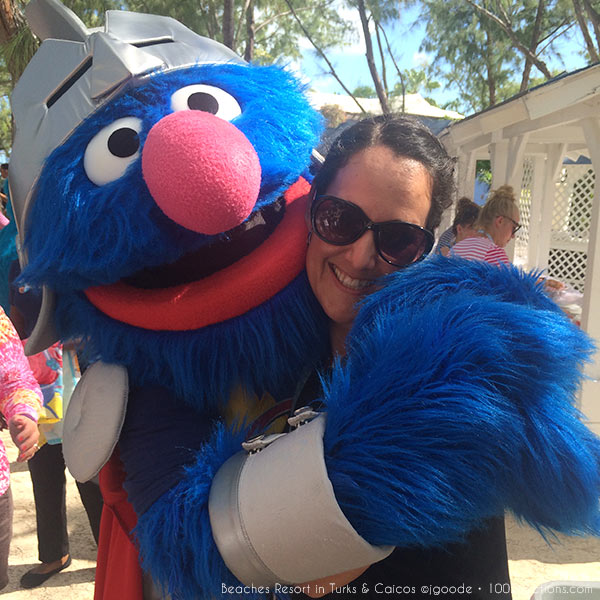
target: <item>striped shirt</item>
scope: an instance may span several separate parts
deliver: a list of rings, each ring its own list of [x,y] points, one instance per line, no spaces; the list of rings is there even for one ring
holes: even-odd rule
[[[471,237],[463,240],[452,247],[450,252],[451,256],[456,256],[471,260],[476,260],[486,262],[494,265],[507,264],[511,264],[506,252],[504,249],[494,244],[493,241],[486,237]]]
[[[440,236],[436,245],[433,252],[436,254],[441,254],[441,250],[444,246],[449,249],[452,247],[455,242],[455,236],[451,227],[443,232]]]

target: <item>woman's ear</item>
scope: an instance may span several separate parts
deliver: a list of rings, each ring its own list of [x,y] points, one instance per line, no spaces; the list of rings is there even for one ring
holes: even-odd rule
[[[504,218],[502,215],[498,215],[494,218],[493,222],[493,226],[496,230],[500,229],[504,220]]]

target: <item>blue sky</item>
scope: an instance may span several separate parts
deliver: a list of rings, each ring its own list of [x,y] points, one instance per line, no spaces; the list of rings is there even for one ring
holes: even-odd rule
[[[413,25],[418,16],[417,7],[408,9],[403,9],[402,22],[395,27],[393,31],[386,28],[394,51],[394,55],[400,69],[421,68],[430,58],[418,50],[425,33],[425,26],[423,22]],[[351,90],[360,85],[373,85],[364,54],[364,42],[361,35],[345,47],[326,53],[345,85]],[[307,43],[306,47],[303,51],[303,59],[297,67],[310,82],[313,88],[321,92],[345,93],[335,79],[328,73],[326,64]],[[550,61],[550,68],[569,71],[585,66],[585,61],[578,53],[578,44],[576,40],[562,42],[560,48],[564,62]],[[432,93],[432,97],[440,104],[454,99],[455,93],[451,90],[440,88]],[[356,11],[352,12],[342,9],[345,17],[352,19],[358,31],[360,25]],[[396,80],[393,76],[395,70],[390,61],[388,68],[388,79],[391,87]]]

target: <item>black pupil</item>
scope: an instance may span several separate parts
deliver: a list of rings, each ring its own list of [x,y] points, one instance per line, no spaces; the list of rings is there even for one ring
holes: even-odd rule
[[[123,158],[131,156],[136,153],[140,146],[140,142],[138,132],[130,128],[125,127],[115,130],[110,136],[108,140],[108,150],[115,156]]]
[[[218,101],[210,94],[202,92],[195,92],[189,96],[187,103],[189,108],[192,110],[198,110],[215,114],[219,111],[219,106]]]

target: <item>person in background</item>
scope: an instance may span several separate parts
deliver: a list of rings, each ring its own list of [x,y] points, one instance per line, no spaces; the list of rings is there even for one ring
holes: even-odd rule
[[[2,180],[0,183],[1,186],[0,197],[2,212],[4,215],[6,210],[6,205],[8,201],[9,194],[8,189],[8,175],[9,163],[2,163],[0,166],[0,176]]]
[[[26,461],[32,458],[37,450],[39,434],[37,424],[38,417],[42,404],[42,393],[30,369],[18,335],[6,314],[0,308],[0,428],[8,428],[13,441],[19,450],[18,462]],[[10,466],[4,445],[0,439],[0,590],[8,584],[8,560],[12,530],[13,503],[10,487]]]
[[[457,243],[451,248],[450,255],[472,260],[477,260],[496,265],[511,263],[504,248],[521,227],[518,205],[511,186],[505,185],[496,190],[492,191],[485,204],[481,209],[478,219],[475,225],[476,230],[475,235]]]
[[[436,244],[433,250],[433,254],[440,254],[447,256],[450,248],[453,246],[456,241],[456,234],[455,227],[461,206],[467,202],[471,202],[469,198],[463,196],[458,201],[456,207],[456,211],[454,220],[451,226],[445,230],[439,236]]]
[[[479,206],[467,197],[462,197],[458,200],[455,217],[452,226],[441,235],[435,248],[433,253],[449,256],[451,247],[456,243],[473,236],[477,235],[477,231],[474,226],[479,214]]]
[[[5,163],[0,166],[0,172],[5,179],[0,183],[4,197],[2,198],[3,206],[3,212],[6,217],[7,221],[2,221],[2,225],[0,228],[0,305],[6,314],[10,314],[9,289],[8,281],[10,266],[18,257],[15,240],[18,234],[11,203],[8,182],[8,163]]]
[[[62,418],[71,392],[74,387],[74,379],[77,370],[75,353],[64,349],[58,342],[43,352],[29,357],[30,366],[40,385],[44,396],[44,408],[40,422],[40,447],[38,453],[28,464],[34,492],[39,559],[41,563],[31,569],[22,576],[20,583],[23,588],[33,588],[42,584],[49,578],[68,567],[71,563],[67,525],[65,464],[62,452]],[[40,294],[17,286],[15,281],[21,271],[16,260],[11,267],[9,277],[10,283],[11,318],[21,338],[26,339],[30,334],[40,308]],[[100,521],[103,504],[99,486],[91,481],[83,483],[76,482],[81,499],[87,514],[94,539],[98,543]]]

